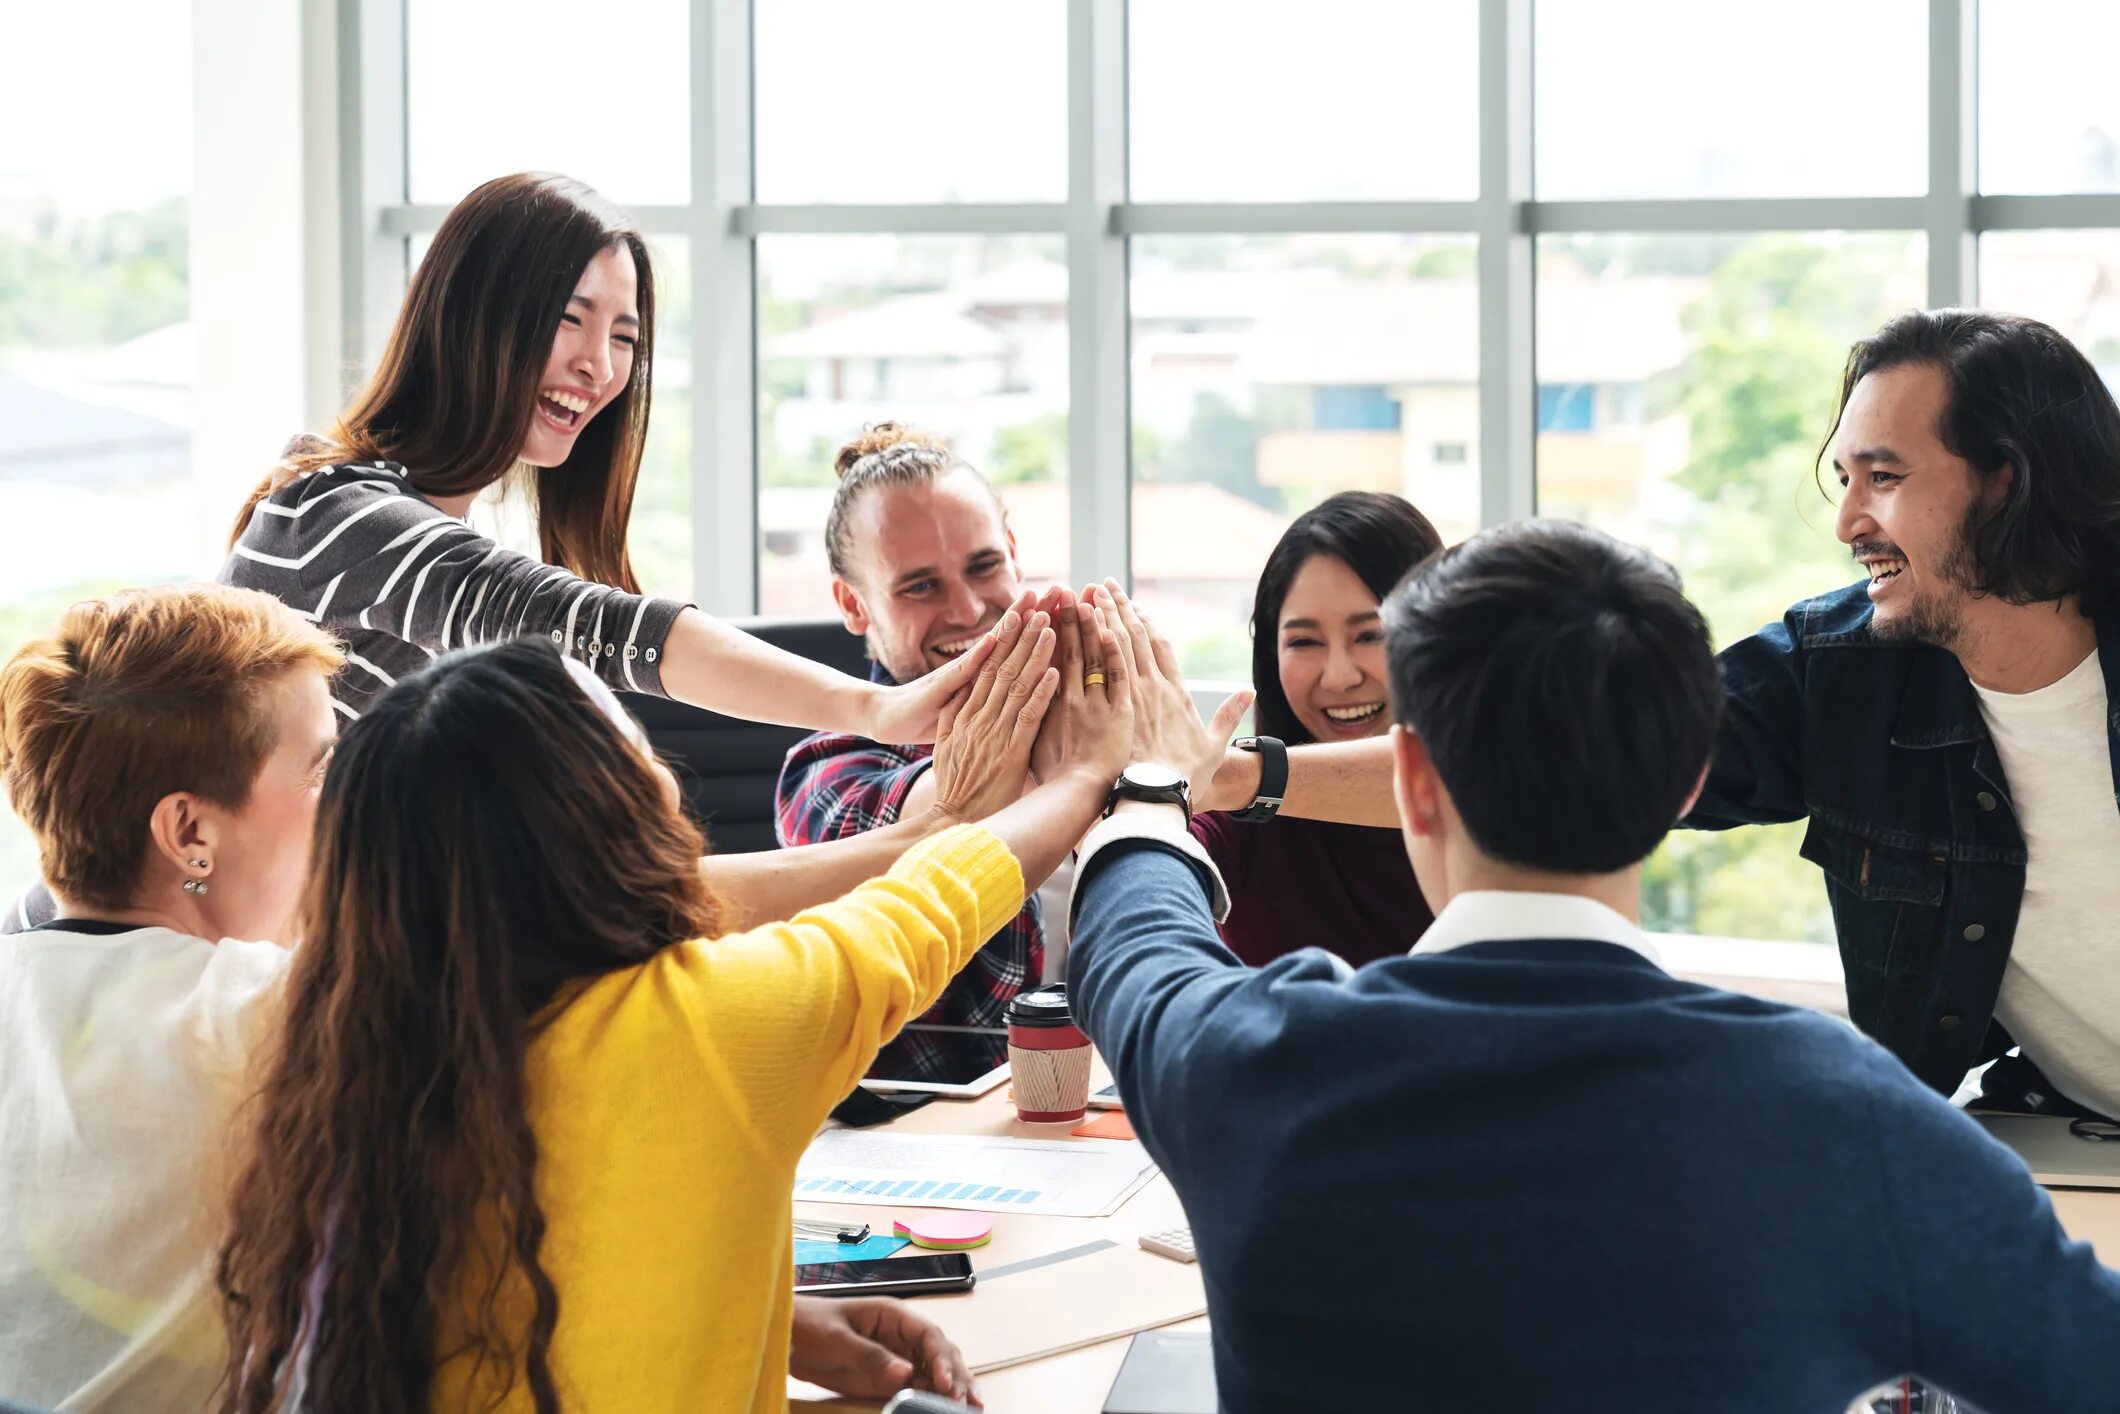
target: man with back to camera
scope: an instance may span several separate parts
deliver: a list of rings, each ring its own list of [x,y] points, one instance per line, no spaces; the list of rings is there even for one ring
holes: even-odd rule
[[[1140,716],[1135,759],[1079,853],[1069,974],[1077,1015],[1112,1067],[1136,1129],[1186,1204],[1206,1283],[1225,1409],[1530,1408],[1840,1410],[1865,1389],[1910,1370],[1995,1414],[2082,1408],[2085,1392],[2120,1389],[2120,1279],[2065,1236],[2020,1162],[1873,1044],[1834,1018],[1669,977],[1638,925],[1641,865],[1700,789],[1724,697],[1704,622],[1663,562],[1582,526],[1532,520],[1482,534],[1418,568],[1387,603],[1396,791],[1408,855],[1436,919],[1409,955],[1351,970],[1316,948],[1247,970],[1219,944],[1213,919],[1221,884],[1186,830],[1183,794],[1156,760],[1184,757],[1194,728],[1176,710]]]
[[[1826,874],[1853,1020],[1941,1093],[1953,1093],[1972,1066],[2021,1047],[1985,1073],[1980,1107],[2068,1115],[2120,1113],[2120,695],[2120,409],[2091,363],[2051,327],[2020,317],[1961,309],[1902,315],[1851,349],[1828,453],[1844,492],[1836,528],[1869,580],[1809,601],[1722,655],[1729,706],[1704,792],[1684,824],[1706,828],[1810,818],[1802,853]]]

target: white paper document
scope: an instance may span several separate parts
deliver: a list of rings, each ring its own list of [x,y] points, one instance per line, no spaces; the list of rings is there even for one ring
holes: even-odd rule
[[[1082,1140],[1053,1141],[937,1135],[873,1134],[847,1129],[825,1131],[814,1140],[798,1166],[793,1198],[802,1201],[1086,1217],[1108,1216],[1154,1175],[1155,1165],[1138,1141]]]

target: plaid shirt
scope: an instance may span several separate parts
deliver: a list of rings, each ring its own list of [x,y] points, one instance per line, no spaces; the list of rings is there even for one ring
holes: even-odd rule
[[[896,822],[912,785],[931,763],[931,747],[887,745],[847,734],[818,733],[799,742],[787,755],[776,792],[776,832],[781,845],[803,845],[845,838]],[[1044,955],[1042,915],[1034,892],[1021,911],[984,944],[918,1023],[1003,1029],[1005,1007],[1019,992],[1043,979]],[[969,1065],[997,1066],[1006,1060],[1006,1035],[974,1036],[954,1032],[903,1032],[884,1047],[870,1073],[901,1078],[940,1079]],[[871,679],[888,684],[892,679],[876,664]]]

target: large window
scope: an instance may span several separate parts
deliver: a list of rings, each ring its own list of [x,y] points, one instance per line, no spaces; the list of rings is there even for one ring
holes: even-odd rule
[[[1059,242],[1039,237],[793,237],[764,238],[758,245],[760,609],[767,614],[818,615],[833,611],[824,534],[838,448],[869,425],[890,420],[940,436],[995,483],[1009,516],[1024,576],[1044,583],[1070,576],[1065,436],[1068,403],[1067,272]]]
[[[781,203],[1055,202],[1066,198],[1066,0],[897,0],[765,0],[755,5],[756,191],[759,201]]]
[[[53,626],[68,603],[126,585],[181,580],[200,571],[203,517],[232,516],[234,507],[207,503],[193,485],[191,461],[191,336],[186,268],[190,166],[189,8],[147,0],[122,0],[113,6],[40,8],[10,17],[10,45],[18,55],[95,55],[93,65],[22,61],[0,88],[0,122],[18,137],[0,168],[0,525],[8,529],[0,563],[0,660]],[[0,892],[10,901],[36,870],[33,845],[12,814],[0,809]],[[106,42],[115,27],[128,35],[123,46]]]
[[[1466,239],[1389,236],[1295,236],[1287,237],[1144,237],[1133,244],[1130,289],[1132,342],[1132,568],[1136,592],[1193,676],[1241,679],[1249,675],[1248,617],[1258,574],[1288,521],[1335,491],[1367,490],[1397,493],[1413,501],[1451,542],[1474,532],[1479,522],[1477,291],[1474,247]]]
[[[1813,474],[1821,440],[1835,413],[1839,372],[1849,343],[1894,313],[1921,303],[1925,276],[1921,236],[1815,232],[1706,236],[1586,236],[1546,238],[1539,245],[1537,494],[1540,513],[1583,520],[1652,548],[1679,569],[1721,647],[1751,633],[1798,601],[1859,577],[1834,534],[1830,482]],[[1718,833],[1676,832],[1645,871],[1645,913],[1667,930],[1831,940],[1831,921],[1813,868],[1797,857],[1802,826]]]
[[[1138,0],[1129,7],[1129,129],[1131,196],[1149,202],[1471,199],[1477,192],[1476,108],[1478,7],[1474,0],[1311,0],[1300,7],[1269,0]]]
[[[450,204],[481,180],[523,167],[570,171],[634,211],[654,245],[658,285],[657,392],[631,543],[645,582],[725,614],[831,612],[823,532],[835,448],[887,418],[943,434],[998,484],[1032,580],[1125,577],[1174,636],[1196,681],[1242,676],[1253,576],[1291,519],[1332,491],[1359,486],[1406,494],[1451,538],[1524,513],[1576,516],[1653,546],[1677,564],[1725,643],[1849,574],[1812,461],[1830,420],[1846,343],[1897,309],[1981,301],[2050,320],[2120,374],[2120,106],[2101,66],[2120,29],[2105,0],[1791,0],[1773,9],[1655,0],[780,0],[725,4],[616,0],[591,25],[547,0],[525,0],[502,27],[466,0],[344,0],[338,69],[360,156],[338,173],[349,378],[373,355],[404,278]],[[12,37],[25,52],[97,54],[96,66],[24,65],[0,100],[21,144],[0,183],[0,506],[11,524],[96,521],[97,537],[18,537],[0,564],[0,640],[46,625],[68,597],[107,585],[195,573],[206,522],[226,514],[187,479],[185,8],[128,0],[81,17],[60,6],[23,16]],[[1650,869],[1650,921],[1673,930],[1823,937],[1822,888],[1784,831],[1679,837]],[[139,42],[93,43],[113,23]]]
[[[2109,59],[2120,42],[2120,9],[2103,0],[1986,0],[1979,13],[1980,117],[1979,148],[1981,188],[1992,193],[2049,193],[2120,192],[2120,94],[2111,82]]]
[[[2109,387],[2120,382],[2120,230],[2097,230],[1996,232],[1981,238],[1980,297],[1984,306],[2034,317],[2050,324],[2076,344],[2100,371]]]
[[[1925,190],[1927,122],[1922,98],[1927,68],[1927,0],[1780,0],[1772,6],[1730,6],[1687,0],[1541,0],[1536,4],[1535,83],[1537,195],[1545,200],[1912,195]],[[1791,89],[1793,75],[1815,75],[1847,63],[1862,97],[1845,102],[1815,101]]]
[[[1756,630],[1798,600],[1859,577],[1834,534],[1830,478],[1811,474],[1836,409],[1839,375],[1849,344],[1892,315],[1922,303],[1925,269],[1922,237],[1907,234],[1776,233],[1754,235],[1549,237],[1539,243],[1537,496],[1540,513],[1585,521],[1652,548],[1679,569],[1722,646]]]
[[[682,204],[690,197],[687,21],[685,0],[604,0],[593,13],[561,0],[511,0],[505,11],[466,0],[405,0],[406,197],[415,202],[449,205],[490,178],[518,171],[558,171],[591,183],[618,202]]]

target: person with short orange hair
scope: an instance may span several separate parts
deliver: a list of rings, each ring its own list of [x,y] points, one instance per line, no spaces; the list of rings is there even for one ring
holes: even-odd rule
[[[25,645],[0,670],[0,783],[34,837],[58,916],[0,945],[0,1392],[74,1410],[202,1408],[221,1371],[210,1271],[227,1175],[221,1153],[255,1042],[269,1033],[287,959],[281,938],[305,877],[316,802],[337,731],[327,682],[344,661],[335,640],[270,595],[217,585],[138,590],[73,605],[52,635]]]

